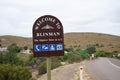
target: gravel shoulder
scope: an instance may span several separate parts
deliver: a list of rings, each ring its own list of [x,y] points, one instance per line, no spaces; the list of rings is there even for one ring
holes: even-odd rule
[[[70,64],[62,66],[51,71],[51,80],[80,80],[79,77],[79,67],[82,65],[84,67],[83,76],[84,80],[93,80],[87,72],[85,68],[85,65],[86,61],[82,61],[84,62]],[[46,74],[44,75],[40,76],[36,79],[39,80],[47,80],[47,75]]]

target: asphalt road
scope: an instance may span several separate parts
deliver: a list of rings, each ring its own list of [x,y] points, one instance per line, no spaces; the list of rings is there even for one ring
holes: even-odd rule
[[[86,64],[88,72],[89,72],[92,77],[96,80],[120,80],[120,60],[108,58],[98,58],[98,59],[91,61]]]

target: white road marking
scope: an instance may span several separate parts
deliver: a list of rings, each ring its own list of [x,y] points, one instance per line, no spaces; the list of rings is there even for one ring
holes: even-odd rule
[[[120,67],[114,64],[108,59],[107,59],[110,64],[119,69],[120,69]]]

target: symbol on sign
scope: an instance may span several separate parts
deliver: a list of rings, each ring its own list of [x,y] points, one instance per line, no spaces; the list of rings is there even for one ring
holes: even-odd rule
[[[41,45],[34,45],[34,48],[35,52],[39,52],[41,49]]]
[[[48,25],[45,26],[40,29],[54,29],[52,26]]]
[[[63,50],[63,45],[61,44],[57,44],[56,47],[57,50]]]
[[[43,44],[42,47],[42,51],[48,51],[49,47],[48,49],[48,44]]]
[[[55,44],[50,44],[49,47],[50,47],[50,51],[55,51]]]

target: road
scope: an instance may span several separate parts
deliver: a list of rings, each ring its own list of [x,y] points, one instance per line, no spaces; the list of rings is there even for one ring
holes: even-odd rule
[[[120,61],[116,59],[106,58],[98,58],[98,59],[91,61],[86,64],[86,67],[91,76],[96,80],[120,80]]]

